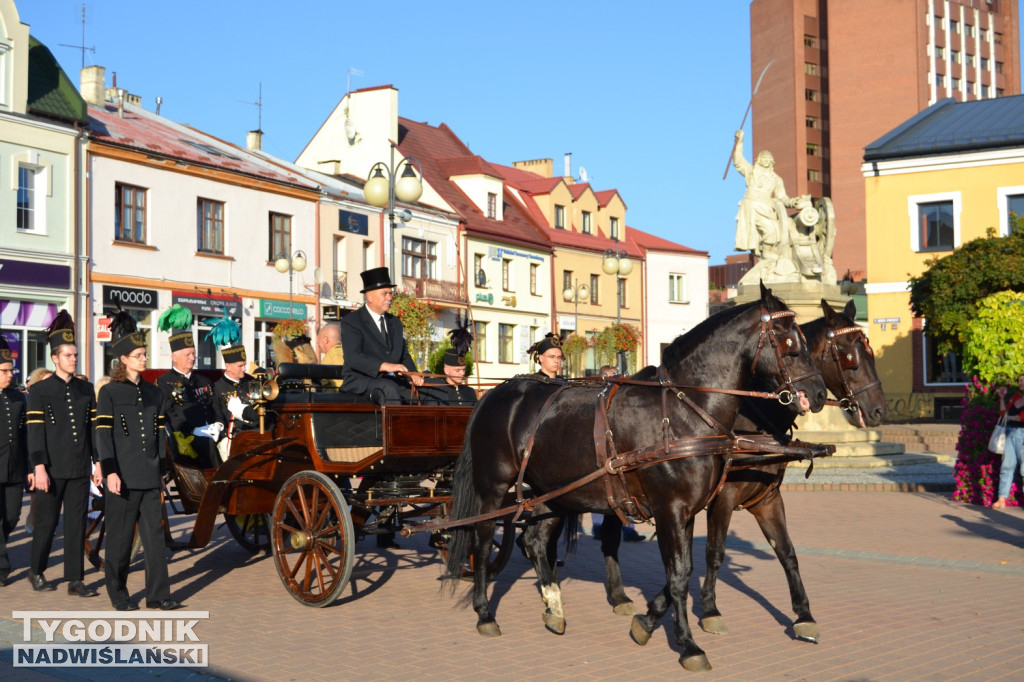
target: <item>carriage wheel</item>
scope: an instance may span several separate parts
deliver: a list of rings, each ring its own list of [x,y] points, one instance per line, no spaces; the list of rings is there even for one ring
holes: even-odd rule
[[[269,553],[271,548],[270,530],[271,526],[271,518],[269,514],[248,514],[238,515],[224,514],[225,524],[237,543],[252,555],[259,553]]]
[[[347,585],[353,564],[354,531],[348,506],[336,484],[328,477],[318,471],[302,471],[291,477],[281,489],[275,501],[271,535],[271,544],[277,570],[282,582],[296,600],[308,606],[323,607],[333,602]]]
[[[497,520],[493,540],[490,558],[487,569],[487,580],[493,580],[504,569],[510,559],[515,538],[515,526],[510,518]],[[433,538],[432,543],[437,549],[443,561],[448,562],[447,540],[450,536],[448,532],[442,531],[440,535]],[[460,567],[460,580],[470,581],[474,580],[472,557]]]

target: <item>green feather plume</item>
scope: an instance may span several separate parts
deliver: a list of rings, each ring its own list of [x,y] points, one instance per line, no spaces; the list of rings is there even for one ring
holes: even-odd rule
[[[192,325],[193,316],[190,310],[180,305],[176,304],[161,314],[158,323],[158,328],[162,331],[173,333],[174,330],[189,329]]]

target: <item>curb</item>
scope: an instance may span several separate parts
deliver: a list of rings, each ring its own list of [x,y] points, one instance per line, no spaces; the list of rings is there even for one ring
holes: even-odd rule
[[[885,482],[886,483],[784,483],[779,487],[782,492],[792,491],[809,492],[903,492],[920,493],[953,492],[955,488],[955,482],[913,483],[907,483]]]

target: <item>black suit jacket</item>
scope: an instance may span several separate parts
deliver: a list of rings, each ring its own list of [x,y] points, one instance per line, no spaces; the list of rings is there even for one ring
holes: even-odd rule
[[[388,313],[383,314],[390,341],[390,352],[365,305],[342,318],[340,325],[344,358],[342,392],[366,393],[370,386],[371,380],[384,376],[379,371],[380,365],[384,362],[403,364],[409,371],[417,371],[415,363],[409,354],[401,321],[395,316]]]
[[[103,474],[117,473],[121,477],[124,488],[142,490],[159,488],[160,484],[160,471],[165,415],[170,407],[170,400],[154,385],[140,379],[138,385],[131,382],[112,382],[101,388],[98,399],[96,426],[96,445]]]
[[[250,428],[254,428],[258,420],[258,412],[249,404],[249,400],[243,389],[242,383],[255,380],[248,374],[244,374],[240,381],[234,381],[224,375],[218,378],[214,385],[215,398],[214,403],[214,409],[217,414],[217,420],[225,425],[225,436],[228,425],[234,418],[227,405],[228,401],[233,397],[238,397],[245,405],[242,417],[243,421],[235,420],[234,431]]]
[[[0,484],[23,483],[27,472],[26,402],[25,395],[16,389],[8,388],[0,391]]]
[[[51,477],[59,479],[70,479],[89,476],[94,458],[93,437],[93,423],[95,416],[95,395],[93,385],[89,382],[73,377],[67,383],[55,373],[49,377],[32,385],[28,396],[27,430],[29,453],[32,467],[41,464],[47,465]]]
[[[174,368],[156,378],[157,386],[169,402],[170,407],[167,413],[167,418],[172,430],[181,432],[186,436],[192,435],[194,429],[217,421],[217,416],[213,407],[214,393],[212,382],[205,376],[193,371],[190,377],[186,377]]]

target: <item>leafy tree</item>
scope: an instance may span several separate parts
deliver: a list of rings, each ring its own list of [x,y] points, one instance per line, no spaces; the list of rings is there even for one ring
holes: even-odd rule
[[[452,348],[452,344],[446,335],[443,340],[429,355],[426,366],[428,371],[435,374],[444,374],[444,355],[446,350]],[[466,368],[466,378],[472,376],[474,364],[472,356],[472,349],[465,354],[464,365]]]
[[[915,316],[927,318],[928,334],[937,343],[937,352],[958,351],[966,339],[968,323],[976,316],[979,302],[990,295],[1002,291],[1024,292],[1024,217],[1012,216],[1013,229],[1008,237],[996,237],[993,228],[989,228],[986,237],[967,242],[950,255],[931,259],[926,263],[928,269],[918,277],[910,277],[910,305]]]
[[[999,382],[1012,385],[1024,369],[1024,345],[1019,342],[1024,325],[1024,293],[1003,291],[986,297],[977,303],[977,317],[966,325],[963,351],[965,368],[970,368],[986,383]]]

